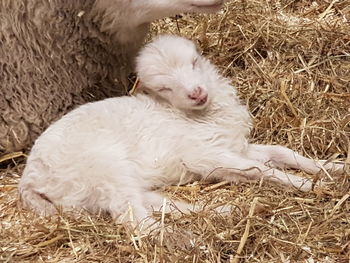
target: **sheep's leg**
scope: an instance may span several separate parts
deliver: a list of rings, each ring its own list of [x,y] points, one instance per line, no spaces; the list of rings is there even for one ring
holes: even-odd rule
[[[205,179],[211,176],[217,179],[225,181],[232,181],[236,182],[240,180],[236,178],[258,179],[265,178],[268,180],[278,182],[286,185],[295,187],[303,191],[308,191],[312,189],[312,182],[305,178],[286,173],[274,168],[269,167],[261,162],[256,160],[252,160],[237,153],[228,152],[224,153],[216,153],[209,160],[208,156],[202,158],[200,162],[196,159],[190,157],[186,160],[183,161],[190,171],[201,175]]]
[[[345,166],[341,164],[327,163],[323,160],[317,162],[311,159],[307,158],[288,148],[282,146],[276,145],[270,145],[250,144],[248,147],[247,154],[248,158],[258,160],[264,163],[268,163],[271,162],[273,166],[281,168],[290,168],[299,169],[312,174],[316,174],[322,170],[322,165],[324,169],[333,172],[342,172]]]

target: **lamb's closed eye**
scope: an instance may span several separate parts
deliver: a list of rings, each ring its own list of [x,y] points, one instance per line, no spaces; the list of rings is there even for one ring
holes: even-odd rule
[[[163,87],[159,89],[158,88],[158,92],[170,92],[173,90],[171,88]]]

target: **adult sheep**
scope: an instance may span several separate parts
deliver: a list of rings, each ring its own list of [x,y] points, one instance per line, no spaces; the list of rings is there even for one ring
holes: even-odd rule
[[[160,18],[184,12],[213,12],[219,10],[224,0],[61,0],[0,0],[0,153],[24,149],[29,146],[40,133],[53,121],[61,116],[76,105],[125,93],[124,87],[127,81],[127,75],[130,71],[134,56],[141,46],[148,31],[150,22]]]
[[[286,167],[300,169],[310,173],[317,173],[324,169],[343,169],[342,165],[318,163],[282,146],[262,145],[248,143],[251,120],[246,107],[240,103],[234,88],[219,74],[211,63],[199,54],[193,42],[179,37],[164,36],[145,46],[137,60],[137,69],[141,82],[148,94],[139,94],[133,97],[112,98],[84,105],[69,113],[48,128],[38,139],[32,149],[19,185],[20,194],[25,205],[44,215],[55,213],[58,205],[65,209],[78,208],[94,212],[100,210],[107,211],[115,218],[120,220],[129,207],[133,208],[135,218],[139,221],[150,215],[153,209],[159,209],[162,205],[164,197],[154,189],[167,185],[187,183],[195,179],[202,180],[216,180],[237,182],[249,179],[255,180],[263,177],[267,180],[274,181],[306,191],[312,190],[312,180],[286,173],[279,169]]]

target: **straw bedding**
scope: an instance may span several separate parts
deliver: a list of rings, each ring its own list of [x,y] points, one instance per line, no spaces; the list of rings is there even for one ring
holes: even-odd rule
[[[170,197],[208,204],[232,204],[235,208],[230,215],[220,215],[213,211],[207,211],[176,217],[154,213],[165,226],[151,235],[142,236],[121,225],[114,224],[108,215],[64,214],[48,218],[39,218],[30,212],[21,209],[17,194],[17,184],[26,159],[23,154],[14,153],[0,158],[0,262],[309,262],[350,262],[350,173],[348,168],[344,176],[336,177],[331,174],[320,174],[319,178],[328,182],[328,186],[309,193],[287,190],[279,185],[262,182],[233,185],[223,183],[211,185],[195,184],[163,189]],[[220,14],[212,15],[185,16],[162,20],[154,25],[152,34],[167,33],[176,33],[196,40],[206,56],[213,60],[238,88],[242,99],[248,104],[256,125],[252,133],[252,141],[285,145],[310,157],[328,159],[337,158],[349,162],[350,130],[350,1],[301,0],[297,1],[230,1]]]

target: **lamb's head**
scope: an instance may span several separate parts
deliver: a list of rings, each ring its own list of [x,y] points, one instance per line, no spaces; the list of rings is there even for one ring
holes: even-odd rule
[[[176,36],[165,35],[158,38],[144,47],[137,58],[136,63],[136,69],[142,88],[151,93],[155,94],[164,99],[177,108],[188,110],[200,110],[206,108],[209,104],[213,96],[212,87],[212,80],[216,73],[215,67],[206,59],[200,55],[194,43],[187,39]]]

